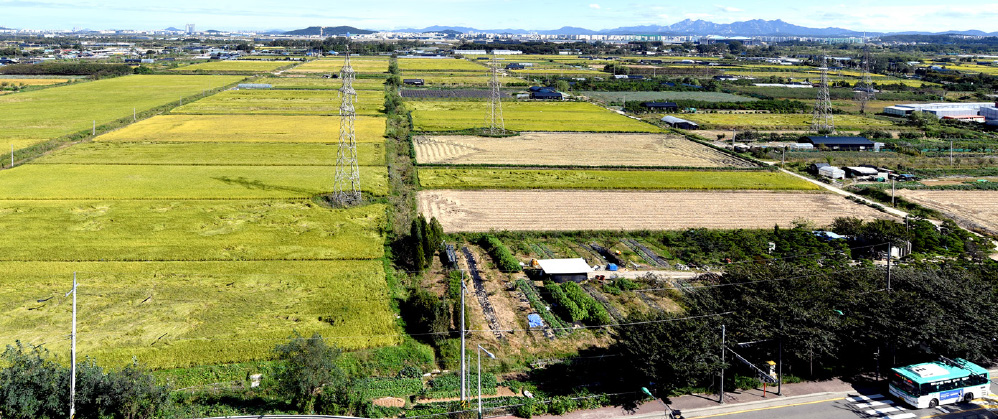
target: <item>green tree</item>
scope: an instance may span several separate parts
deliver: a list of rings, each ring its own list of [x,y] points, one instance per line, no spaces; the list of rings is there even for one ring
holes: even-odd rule
[[[65,416],[67,411],[65,400],[68,400],[68,376],[64,367],[49,359],[49,352],[41,346],[25,345],[18,341],[13,346],[9,345],[0,357],[5,367],[0,372],[0,413],[5,418],[51,418]]]
[[[278,390],[304,413],[314,414],[314,405],[317,398],[323,391],[336,391],[346,386],[346,375],[336,363],[342,353],[338,347],[327,345],[319,333],[315,333],[308,339],[295,332],[286,343],[277,345],[273,350],[280,362],[280,367],[275,376],[278,383]]]

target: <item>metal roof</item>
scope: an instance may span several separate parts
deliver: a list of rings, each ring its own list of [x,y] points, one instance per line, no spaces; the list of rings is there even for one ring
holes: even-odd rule
[[[661,118],[661,122],[665,122],[673,124],[678,123],[688,123],[694,125],[699,125],[695,123],[684,119],[672,116],[665,116]]]
[[[872,147],[875,143],[864,137],[840,137],[818,136],[808,136],[807,138],[809,142],[816,145],[820,144],[831,145],[845,145],[868,146]]]
[[[981,367],[960,358],[953,359],[958,365],[951,364],[947,362],[934,362],[917,364],[899,368],[892,368],[895,372],[919,384],[964,377],[974,374],[988,374],[988,371]]]
[[[573,258],[569,259],[539,259],[537,262],[545,274],[575,274],[593,272],[593,270],[583,258]]]

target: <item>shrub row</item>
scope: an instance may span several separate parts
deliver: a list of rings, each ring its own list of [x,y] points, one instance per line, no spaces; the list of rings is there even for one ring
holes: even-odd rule
[[[424,387],[421,378],[393,378],[391,379],[369,379],[361,380],[355,383],[354,388],[366,399],[375,399],[385,397],[396,397],[405,398],[408,396],[422,393]]]
[[[544,287],[549,294],[552,300],[556,305],[561,315],[573,322],[581,321],[586,318],[586,311],[578,306],[565,292],[557,283],[547,281]]]
[[[585,312],[585,321],[590,324],[595,325],[604,325],[612,323],[610,317],[604,306],[584,290],[581,286],[574,282],[566,282],[563,286],[565,293],[574,301],[577,306]]]
[[[491,255],[497,266],[503,272],[519,272],[521,269],[519,262],[513,255],[507,246],[494,236],[490,235],[484,235],[478,243]]]

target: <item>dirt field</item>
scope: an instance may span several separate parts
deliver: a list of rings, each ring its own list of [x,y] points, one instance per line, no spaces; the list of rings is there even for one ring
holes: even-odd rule
[[[807,220],[819,226],[828,225],[837,217],[851,216],[865,219],[890,218],[886,214],[851,202],[840,196],[820,193],[792,193],[757,191],[717,192],[510,191],[483,190],[478,191],[433,190],[419,192],[419,210],[428,217],[436,217],[447,232],[482,232],[492,230],[535,231],[596,230],[676,230],[697,227],[720,229],[753,228],[771,228],[776,224],[787,228],[796,220]]]
[[[753,167],[750,163],[680,137],[655,134],[548,133],[538,132],[526,132],[516,137],[496,138],[469,136],[416,136],[417,162],[422,163],[456,164],[568,165],[591,166],[670,166],[693,167]]]
[[[902,197],[913,201],[932,209],[937,210],[946,214],[965,227],[975,227],[985,229],[992,233],[998,233],[998,191],[963,191],[941,190],[906,190],[898,189],[897,194]]]

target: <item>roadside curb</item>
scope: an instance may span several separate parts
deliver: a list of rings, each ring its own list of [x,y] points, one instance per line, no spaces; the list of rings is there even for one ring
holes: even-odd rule
[[[711,407],[691,409],[682,409],[683,417],[690,418],[729,414],[747,410],[761,410],[782,407],[797,404],[815,403],[832,399],[844,398],[850,394],[854,394],[859,393],[855,390],[848,391],[815,393],[793,396],[780,397],[772,400],[766,400],[720,405]]]

